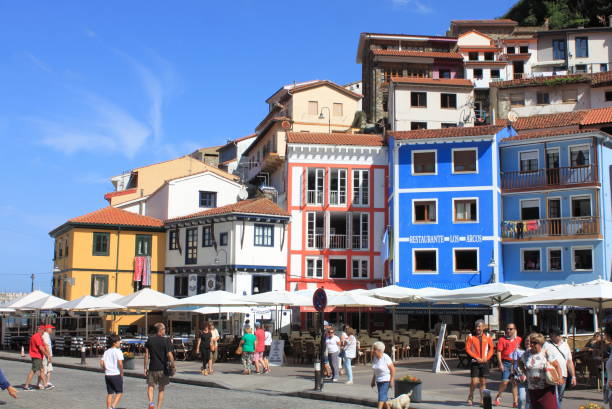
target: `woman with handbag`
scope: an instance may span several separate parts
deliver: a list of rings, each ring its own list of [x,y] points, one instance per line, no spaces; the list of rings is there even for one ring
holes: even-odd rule
[[[543,335],[539,333],[533,333],[529,335],[530,348],[521,358],[519,363],[520,369],[526,374],[521,377],[523,381],[527,380],[528,392],[528,397],[531,409],[558,409],[557,399],[555,393],[555,386],[563,382],[562,371],[556,355],[553,351],[543,349],[545,339]]]
[[[206,376],[212,373],[212,360],[211,353],[212,335],[209,324],[206,323],[197,341],[196,350],[201,356],[202,360],[202,364],[201,373]]]

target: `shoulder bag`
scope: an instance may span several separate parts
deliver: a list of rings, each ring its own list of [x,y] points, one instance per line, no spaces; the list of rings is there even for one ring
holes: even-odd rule
[[[548,361],[548,357],[546,352],[545,355],[546,362],[545,366],[546,378],[546,382],[548,385],[555,386],[559,385],[559,383],[561,379],[555,367],[549,362]]]
[[[238,355],[242,355],[243,351],[242,345],[241,345],[235,350],[235,354]]]

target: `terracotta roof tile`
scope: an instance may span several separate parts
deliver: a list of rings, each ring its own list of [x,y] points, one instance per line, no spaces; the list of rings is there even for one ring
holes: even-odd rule
[[[311,144],[334,145],[374,146],[384,146],[383,135],[369,134],[332,133],[319,133],[297,132],[287,132],[287,143]]]
[[[437,79],[431,78],[409,77],[392,77],[391,80],[392,82],[401,83],[419,84],[428,85],[440,85],[453,86],[472,87],[474,86],[471,80],[465,79],[457,79],[443,78]]]
[[[594,131],[591,129],[581,129],[577,126],[574,126],[561,129],[537,129],[533,130],[519,131],[515,136],[504,138],[501,142],[509,141],[513,141],[531,139],[548,137],[553,136],[576,134],[590,132]]]
[[[137,189],[135,188],[131,189],[126,189],[126,190],[110,192],[105,194],[104,197],[106,200],[110,200],[113,197],[124,195],[133,194],[131,193],[136,193]]]
[[[485,19],[481,20],[452,20],[450,24],[463,25],[475,25],[480,24],[487,25],[491,24],[500,25],[518,25],[518,22],[510,19]]]
[[[363,95],[354,92],[347,89],[340,85],[330,81],[326,80],[320,80],[302,85],[296,86],[288,90],[290,94],[291,94],[305,90],[322,86],[326,85],[336,89],[339,91],[349,95],[357,99],[363,98]]]
[[[459,53],[453,52],[434,52],[399,50],[389,50],[375,49],[370,51],[375,55],[389,56],[408,57],[416,57],[433,58],[454,59],[463,60],[463,56]]]
[[[497,134],[503,127],[499,126],[488,125],[490,126],[459,127],[436,129],[432,129],[408,131],[403,131],[389,132],[389,134],[398,140],[412,140],[438,138],[447,138],[491,135]]]
[[[110,206],[109,206],[90,213],[67,220],[71,223],[101,225],[141,226],[144,227],[162,227],[164,223],[160,220],[152,217],[140,215]]]
[[[573,125],[579,125],[586,112],[587,111],[571,111],[567,112],[550,114],[535,115],[527,117],[521,117],[516,121],[512,123],[513,128],[518,131],[530,129],[539,129],[546,128],[563,127]]]
[[[585,112],[585,114],[580,123],[582,125],[591,125],[607,123],[612,123],[612,107],[608,107],[606,108],[602,108],[589,110]]]
[[[165,222],[171,222],[195,218],[220,215],[236,213],[241,214],[253,214],[262,215],[281,216],[286,217],[290,215],[290,214],[282,209],[276,204],[267,198],[256,198],[252,199],[249,199],[228,205],[199,212],[167,220]]]
[[[590,74],[592,78],[592,86],[597,87],[595,86],[605,85],[609,84],[612,80],[612,71],[607,71],[609,72],[603,72],[592,74]]]
[[[558,81],[564,81],[576,83],[583,82],[589,83],[594,80],[590,77],[594,74],[572,74],[570,75],[548,76],[544,76],[511,80],[505,81],[491,82],[489,87],[506,88],[523,87],[547,85],[559,85]]]

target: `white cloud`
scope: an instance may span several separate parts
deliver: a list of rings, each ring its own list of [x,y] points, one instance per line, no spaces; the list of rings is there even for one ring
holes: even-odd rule
[[[394,6],[404,8],[409,8],[417,13],[422,14],[427,14],[433,12],[433,9],[428,6],[428,5],[424,3],[419,0],[391,0]]]
[[[49,66],[40,59],[30,53],[26,53],[26,57],[35,65],[42,70],[46,72],[52,72],[52,71]]]
[[[85,31],[85,35],[91,38],[97,37],[97,36],[96,32],[88,28],[86,28]]]

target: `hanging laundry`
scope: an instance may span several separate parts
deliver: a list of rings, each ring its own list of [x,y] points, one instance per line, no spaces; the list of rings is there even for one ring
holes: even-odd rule
[[[150,286],[151,284],[151,256],[147,256],[142,258],[144,258],[143,270],[142,275],[142,279],[141,283],[143,287],[146,286]]]
[[[138,256],[134,258],[134,274],[133,281],[136,282],[141,282],[143,277],[143,273],[146,261],[145,258],[146,257]]]

